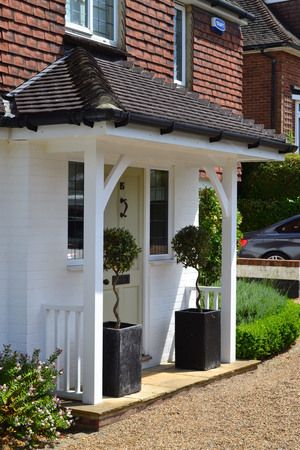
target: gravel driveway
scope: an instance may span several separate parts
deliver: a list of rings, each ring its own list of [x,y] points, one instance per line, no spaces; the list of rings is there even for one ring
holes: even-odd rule
[[[194,388],[152,406],[145,410],[116,423],[103,428],[98,433],[74,435],[63,439],[58,449],[87,450],[126,450],[141,449],[146,450],[165,449],[163,450],[188,449],[198,450],[215,449],[229,450],[234,449],[261,450],[266,449],[277,450],[300,450],[300,339],[288,352],[261,364],[256,371],[239,375],[219,381],[205,387]]]

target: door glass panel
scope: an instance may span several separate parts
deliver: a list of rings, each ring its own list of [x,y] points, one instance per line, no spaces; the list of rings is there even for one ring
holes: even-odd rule
[[[84,230],[83,226],[84,214],[84,164],[80,162],[69,162],[69,174],[68,197],[68,259],[83,259],[83,234]]]
[[[157,255],[168,254],[168,210],[169,206],[168,203],[169,191],[168,193],[169,176],[168,171],[160,170],[151,170],[150,175],[150,255]]]

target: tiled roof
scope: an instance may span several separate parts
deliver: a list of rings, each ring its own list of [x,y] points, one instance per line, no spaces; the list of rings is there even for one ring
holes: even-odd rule
[[[263,0],[235,0],[240,6],[254,15],[256,20],[252,21],[249,21],[247,25],[242,26],[242,30],[244,41],[244,48],[247,49],[275,47],[285,45],[294,47],[300,49],[300,40],[283,26],[272,13]]]
[[[197,134],[205,134],[215,139],[225,137],[240,140],[250,139],[251,143],[256,140],[261,139],[273,145],[285,143],[284,137],[276,136],[273,132],[231,113],[227,110],[200,99],[197,94],[180,89],[173,85],[169,85],[125,62],[114,62],[97,60],[83,49],[77,48],[67,56],[59,60],[12,92],[11,112],[15,115],[14,119],[4,118],[1,126],[24,126],[35,127],[41,124],[75,123],[80,122],[86,123],[104,119],[104,115],[108,112],[113,120],[130,120],[148,125],[154,124],[169,131],[174,128],[178,130],[193,132]]]

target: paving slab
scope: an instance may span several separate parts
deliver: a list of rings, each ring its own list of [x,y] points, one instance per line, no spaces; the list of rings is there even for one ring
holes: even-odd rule
[[[251,360],[253,361],[237,361],[231,364],[223,364],[217,368],[205,371],[200,371],[186,370],[175,368],[174,364],[163,364],[153,368],[144,370],[142,374],[142,387],[140,392],[119,398],[104,397],[101,403],[94,405],[87,405],[77,402],[66,402],[66,406],[71,408],[73,416],[77,418],[79,426],[84,429],[90,429],[97,430],[102,426],[120,419],[121,417],[137,411],[146,407],[156,401],[161,400],[185,389],[189,389],[197,385],[205,385],[221,378],[256,369],[260,361]]]

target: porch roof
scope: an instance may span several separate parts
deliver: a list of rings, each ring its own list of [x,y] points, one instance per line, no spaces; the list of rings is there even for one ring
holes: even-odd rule
[[[247,50],[285,46],[294,47],[292,48],[300,49],[300,40],[283,26],[269,9],[267,4],[262,0],[235,0],[240,6],[250,12],[255,16],[255,20],[250,22],[246,25],[242,26],[242,30],[244,41],[244,49]]]
[[[10,93],[5,98],[9,103],[10,111],[1,114],[0,127],[25,127],[36,130],[39,125],[62,124],[84,124],[92,127],[96,121],[113,120],[116,126],[125,125],[130,122],[138,124],[160,127],[161,134],[169,133],[175,130],[206,136],[213,142],[225,138],[248,143],[249,148],[265,145],[282,152],[294,151],[295,147],[286,143],[284,136],[275,134],[273,130],[267,130],[261,125],[255,125],[253,121],[245,120],[239,115],[234,114],[229,110],[203,100],[197,94],[167,83],[142,70],[123,61],[115,62],[96,59],[82,48],[77,48]]]

